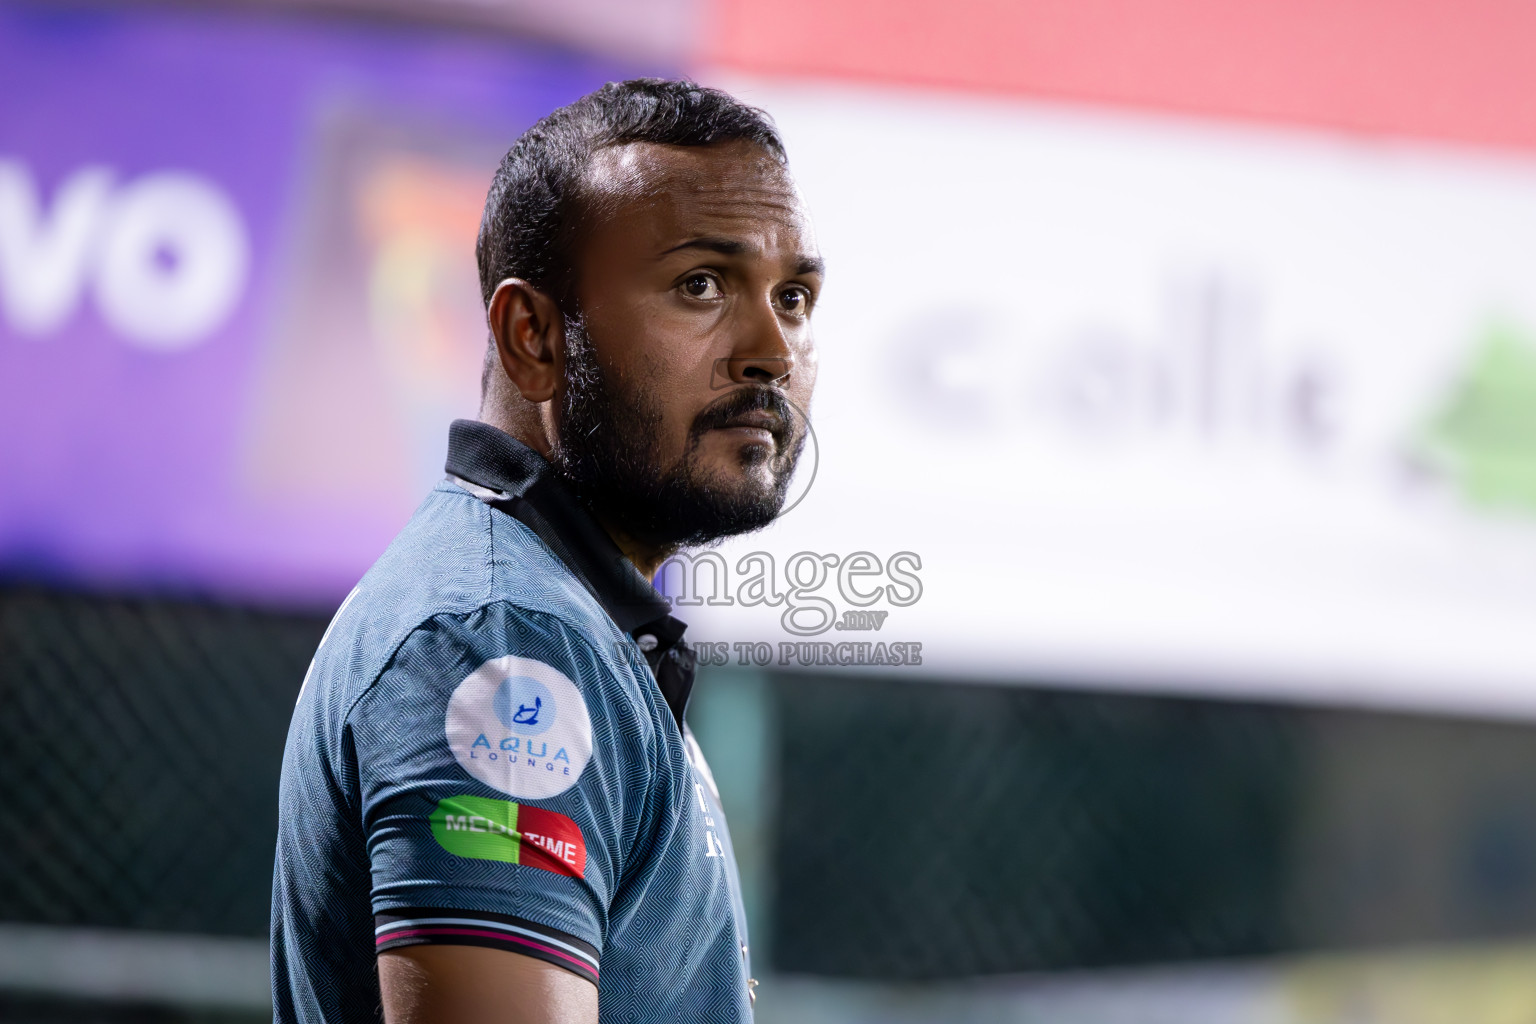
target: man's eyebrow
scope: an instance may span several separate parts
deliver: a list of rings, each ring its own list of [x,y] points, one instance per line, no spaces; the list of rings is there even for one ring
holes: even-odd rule
[[[687,249],[696,249],[734,256],[748,254],[755,251],[753,246],[739,240],[721,237],[705,236],[681,243],[662,252],[661,257]],[[803,256],[797,260],[795,271],[796,276],[816,275],[825,276],[825,261],[819,257]]]
[[[752,247],[741,241],[727,238],[706,236],[689,240],[664,251],[661,255],[663,256],[686,249],[698,249],[715,252],[727,255],[742,255],[752,251]]]

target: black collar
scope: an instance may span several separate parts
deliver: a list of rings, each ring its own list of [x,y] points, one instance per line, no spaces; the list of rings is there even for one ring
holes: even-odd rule
[[[446,471],[491,508],[516,518],[534,532],[599,603],[618,627],[637,641],[681,729],[692,684],[693,654],[681,640],[687,625],[670,615],[670,603],[645,579],[538,453],[504,432],[483,422],[459,419],[451,423]]]

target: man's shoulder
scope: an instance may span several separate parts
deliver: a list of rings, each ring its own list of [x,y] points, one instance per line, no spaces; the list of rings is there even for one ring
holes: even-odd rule
[[[488,655],[513,653],[520,636],[557,639],[590,652],[581,660],[598,669],[606,667],[626,676],[626,660],[613,657],[625,638],[577,578],[532,531],[512,517],[499,513],[447,480],[429,495],[404,529],[346,599],[321,642],[307,685],[324,687],[328,705],[350,705],[394,663],[402,647],[414,636],[433,634],[438,640],[480,649]]]

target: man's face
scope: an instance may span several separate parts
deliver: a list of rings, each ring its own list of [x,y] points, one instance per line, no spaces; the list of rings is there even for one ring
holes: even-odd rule
[[[595,157],[588,176],[587,218],[575,262],[578,315],[567,318],[565,382],[559,397],[555,463],[606,523],[640,542],[663,545],[695,544],[762,527],[777,516],[806,434],[805,415],[816,375],[810,318],[821,284],[821,264],[801,202],[784,168],[756,144],[735,141],[701,148],[637,143],[604,150]]]

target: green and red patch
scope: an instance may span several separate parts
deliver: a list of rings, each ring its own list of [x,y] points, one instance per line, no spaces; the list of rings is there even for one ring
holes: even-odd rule
[[[441,799],[430,818],[432,832],[439,845],[457,856],[525,865],[579,878],[584,876],[586,853],[580,828],[567,816],[545,809],[497,799],[461,795]]]

